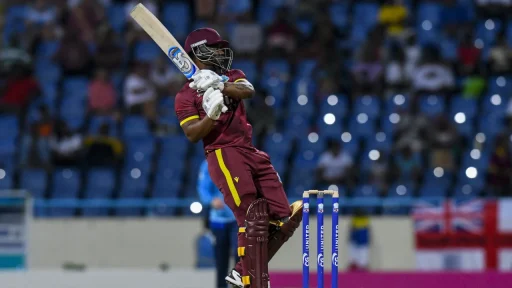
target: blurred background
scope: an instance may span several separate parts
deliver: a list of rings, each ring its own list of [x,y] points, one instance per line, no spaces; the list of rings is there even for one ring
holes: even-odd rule
[[[253,0],[140,1],[153,12],[182,44],[190,31],[202,27],[213,27],[230,43],[235,55],[232,68],[243,70],[256,89],[256,97],[246,101],[248,115],[254,129],[254,146],[267,152],[280,175],[291,201],[299,198],[306,189],[332,189],[341,191],[341,268],[350,271],[394,270],[469,270],[473,271],[512,270],[512,206],[511,197],[512,149],[512,1],[508,0]],[[139,1],[92,0],[2,0],[0,8],[0,194],[4,194],[0,211],[0,266],[22,268],[136,267],[176,271],[172,267],[187,269],[173,276],[198,274],[213,279],[215,237],[211,234],[208,216],[211,204],[200,199],[198,192],[198,172],[204,159],[202,144],[190,144],[184,136],[174,113],[174,96],[186,80],[128,14]],[[271,269],[294,272],[275,276],[286,280],[298,278],[301,238],[298,232],[279,257],[272,262]],[[171,287],[206,287],[178,283]]]

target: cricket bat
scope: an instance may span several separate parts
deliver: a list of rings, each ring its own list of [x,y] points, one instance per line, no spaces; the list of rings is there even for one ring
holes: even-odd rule
[[[132,10],[130,14],[131,16],[155,42],[170,59],[179,70],[184,74],[187,79],[190,79],[199,70],[192,60],[179,43],[160,21],[142,4],[138,3]]]

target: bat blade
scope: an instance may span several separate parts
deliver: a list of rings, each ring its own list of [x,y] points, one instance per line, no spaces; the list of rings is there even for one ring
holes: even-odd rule
[[[131,11],[130,15],[153,40],[169,58],[178,69],[189,79],[199,70],[192,60],[172,34],[168,30],[143,4],[139,3]]]

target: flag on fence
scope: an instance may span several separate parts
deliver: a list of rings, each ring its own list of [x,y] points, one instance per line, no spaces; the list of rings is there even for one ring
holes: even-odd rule
[[[490,201],[479,199],[454,199],[450,200],[420,200],[413,206],[412,213],[415,228],[417,252],[416,256],[417,268],[421,270],[449,270],[478,271],[489,269],[512,270],[512,200]]]

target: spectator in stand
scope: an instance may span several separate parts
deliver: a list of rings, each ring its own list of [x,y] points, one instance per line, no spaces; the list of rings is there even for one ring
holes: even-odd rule
[[[485,91],[486,85],[486,80],[483,73],[481,68],[477,65],[471,73],[463,80],[462,87],[462,97],[469,99],[476,99],[480,97]]]
[[[385,69],[385,80],[389,93],[394,94],[403,92],[408,85],[410,75],[406,74],[405,61],[405,54],[402,48],[399,44],[395,42],[390,48],[389,55]]]
[[[213,20],[214,17],[216,13],[216,1],[206,0],[195,0],[195,6],[194,4],[195,11],[195,15],[196,19],[201,20]]]
[[[432,122],[429,130],[431,130],[426,134],[429,135],[430,159],[430,168],[440,167],[447,171],[453,172],[455,168],[455,162],[461,149],[460,145],[461,143],[460,138],[455,127],[446,116],[440,116]]]
[[[124,59],[124,52],[122,47],[119,42],[118,36],[111,27],[107,25],[102,25],[98,32],[98,44],[96,50],[95,56],[95,61],[96,67],[106,68],[110,73],[120,69],[123,63]]]
[[[506,21],[512,7],[512,0],[475,0],[476,5],[478,14],[480,18],[486,19],[491,18],[501,18]]]
[[[413,78],[412,76],[421,58],[422,54],[421,48],[418,44],[416,40],[416,36],[414,32],[412,33],[406,33],[405,38],[405,45],[404,49],[405,55],[405,70],[409,78]]]
[[[162,57],[156,60],[151,67],[150,76],[151,81],[155,87],[159,98],[166,97],[170,95],[175,95],[179,90],[183,82],[184,76],[175,69],[171,65],[167,60],[167,58]]]
[[[395,154],[394,161],[394,167],[395,179],[399,181],[408,182],[417,182],[421,176],[422,162],[421,155],[418,153],[414,153],[410,145],[402,148]]]
[[[67,76],[86,76],[90,74],[91,70],[92,56],[86,43],[79,36],[77,31],[68,27],[62,40],[59,48],[54,57],[55,61],[63,68],[63,73]]]
[[[414,152],[422,152],[423,150],[428,148],[426,134],[429,123],[429,119],[427,119],[424,115],[410,111],[402,110],[398,111],[399,119],[395,131],[395,143],[394,150],[400,150],[406,147],[410,147]]]
[[[320,155],[319,161],[317,167],[317,181],[319,185],[329,185],[333,184],[338,185],[344,185],[351,184],[352,177],[351,169],[353,165],[353,159],[351,155],[342,150],[340,142],[330,138],[327,142],[327,150]]]
[[[314,25],[310,34],[305,36],[309,36],[305,43],[308,43],[300,48],[301,57],[308,58],[312,55],[316,55],[320,57],[329,56],[331,62],[333,62],[332,57],[336,56],[341,53],[332,53],[332,50],[327,51],[327,49],[336,49],[340,40],[342,40],[346,35],[341,32],[332,22],[330,18],[322,14],[318,15],[314,24]],[[327,5],[325,9],[329,9]]]
[[[383,25],[387,28],[388,35],[393,36],[400,36],[404,29],[405,23],[408,17],[407,7],[404,6],[401,0],[385,0],[383,5],[381,5],[378,17],[379,19],[379,23]]]
[[[13,113],[24,114],[25,110],[30,102],[34,99],[39,96],[40,88],[38,83],[30,71],[25,70],[19,66],[15,66],[6,80],[5,87],[2,88],[3,92],[0,98],[0,113]]]
[[[488,174],[488,183],[493,192],[497,196],[511,196],[512,194],[510,188],[511,188],[512,170],[512,157],[506,136],[500,136],[496,141],[496,143],[490,159]]]
[[[454,74],[450,67],[446,65],[442,61],[437,47],[431,46],[427,46],[422,53],[422,58],[421,62],[417,67],[413,75],[413,89],[417,94],[432,93],[436,94],[450,92],[455,86],[455,81]]]
[[[52,163],[57,166],[62,167],[67,167],[76,166],[80,165],[82,160],[83,144],[83,140],[81,135],[75,132],[71,131],[67,124],[63,121],[58,121],[55,127],[55,131],[54,135],[50,138],[50,146],[52,154]]]
[[[367,94],[373,94],[380,95],[382,90],[383,75],[382,54],[381,38],[376,34],[380,31],[374,29],[362,47],[357,53],[355,62],[352,71],[354,83],[353,84],[354,96],[357,96]]]
[[[367,271],[369,268],[369,264],[370,240],[371,236],[370,231],[370,220],[369,218],[362,209],[356,209],[353,216],[351,220],[350,228],[349,251],[349,265],[348,269],[351,271]]]
[[[349,77],[342,77],[347,74],[347,72],[342,65],[337,65],[342,61],[333,61],[333,58],[328,54],[319,54],[318,57],[319,58],[317,64],[313,70],[311,76],[318,85],[316,93],[317,99],[322,99],[330,95],[340,93],[340,92],[347,93],[350,89],[351,84]]]
[[[13,35],[5,46],[1,47],[0,54],[0,75],[6,75],[5,77],[10,74],[14,70],[19,70],[20,73],[28,73],[32,68],[32,58],[30,54],[22,47],[21,39],[19,35]]]
[[[478,65],[480,60],[481,50],[475,47],[474,42],[473,36],[469,33],[464,36],[464,38],[462,42],[458,49],[459,69],[459,73],[465,75],[469,73],[474,70],[476,65]]]
[[[263,41],[263,32],[261,26],[253,21],[250,17],[251,16],[247,16],[238,22],[233,29],[232,34],[230,38],[230,45],[236,52],[238,54],[251,56],[256,54],[260,49],[262,45]]]
[[[110,129],[108,123],[103,123],[99,129],[99,135],[92,135],[85,138],[84,142],[85,150],[86,150],[85,154],[87,161],[87,165],[90,167],[116,167],[122,159],[123,153],[123,145],[121,141],[115,137],[110,136]]]
[[[30,133],[26,133],[21,139],[20,156],[20,167],[32,167],[41,166],[48,169],[50,165],[50,138],[53,132],[54,119],[51,115],[47,106],[42,104],[39,108],[39,112],[38,119],[30,125]]]
[[[512,49],[508,43],[506,37],[504,33],[500,33],[496,42],[496,45],[490,49],[489,60],[489,64],[491,73],[495,75],[508,74],[512,72]]]
[[[218,6],[218,11],[217,9],[218,18],[217,16],[219,22],[231,22],[245,18],[251,13],[252,5],[252,1],[248,0],[217,0]]]
[[[154,121],[156,116],[155,103],[157,95],[155,87],[152,84],[148,76],[148,63],[137,63],[133,65],[132,71],[125,80],[124,91],[124,100],[126,108],[130,114],[137,114],[146,116],[149,120]]]
[[[300,33],[295,26],[290,20],[289,14],[289,10],[284,7],[280,7],[276,13],[276,17],[273,23],[267,28],[266,35],[266,47],[272,55],[277,55],[281,56],[288,55],[294,53],[297,47],[297,42],[299,39]]]
[[[108,72],[104,69],[98,69],[95,74],[94,79],[90,83],[88,88],[89,112],[94,114],[105,115],[111,115],[115,112],[117,100],[117,93],[112,83],[110,82]]]
[[[387,157],[381,154],[377,160],[372,162],[370,169],[369,179],[371,184],[376,187],[380,191],[387,191],[389,187],[389,180],[391,175],[389,167],[390,168]]]
[[[57,11],[56,7],[51,4],[49,0],[35,0],[33,5],[28,5],[26,14],[25,19],[26,24],[30,26],[42,26],[51,22],[56,21],[57,17]]]
[[[96,30],[105,19],[105,13],[103,3],[97,0],[72,0],[68,1],[69,13],[67,26],[75,31],[82,41],[86,43],[94,43]]]

